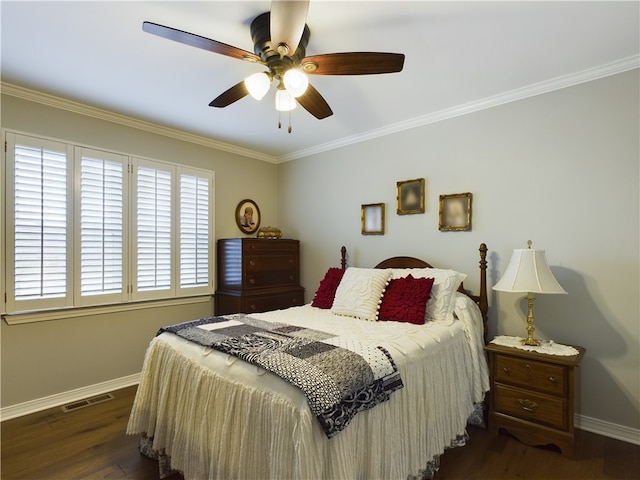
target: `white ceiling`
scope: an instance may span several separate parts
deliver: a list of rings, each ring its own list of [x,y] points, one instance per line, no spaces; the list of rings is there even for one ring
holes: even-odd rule
[[[311,0],[307,24],[312,32],[306,55],[351,51],[374,51],[404,53],[406,57],[402,73],[366,76],[311,76],[311,82],[333,108],[334,116],[319,121],[299,107],[292,114],[293,133],[286,133],[287,115],[283,115],[284,128],[279,130],[273,102],[274,88],[260,103],[248,96],[224,109],[208,107],[209,101],[261,67],[144,33],[141,23],[146,20],[202,35],[253,52],[249,29],[252,19],[270,9],[270,1],[24,2],[1,1],[1,79],[5,84],[18,85],[255,151],[255,157],[279,161],[326,149],[547,90],[638,67],[639,42],[639,2],[523,2],[341,1]]]

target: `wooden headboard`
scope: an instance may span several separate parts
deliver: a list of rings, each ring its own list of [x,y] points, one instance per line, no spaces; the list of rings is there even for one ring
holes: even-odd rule
[[[472,299],[478,306],[481,312],[483,320],[484,334],[485,343],[487,342],[488,302],[486,276],[487,265],[486,256],[488,250],[486,244],[482,243],[479,248],[480,291],[477,296],[464,289],[464,285],[460,284],[459,291]],[[434,268],[431,264],[423,260],[414,257],[402,256],[396,256],[384,260],[377,264],[374,268]],[[346,247],[341,247],[341,266],[343,270],[346,269],[347,263],[346,256],[347,254]]]

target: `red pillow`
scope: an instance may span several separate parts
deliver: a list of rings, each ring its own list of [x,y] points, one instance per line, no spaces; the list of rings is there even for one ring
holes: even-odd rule
[[[385,291],[379,311],[378,318],[381,321],[389,320],[417,324],[424,324],[427,301],[429,300],[434,280],[433,278],[418,278],[408,275],[407,277],[392,279],[389,283]]]
[[[323,309],[329,309],[332,307],[336,291],[345,271],[336,267],[331,267],[327,271],[316,292],[311,305]]]

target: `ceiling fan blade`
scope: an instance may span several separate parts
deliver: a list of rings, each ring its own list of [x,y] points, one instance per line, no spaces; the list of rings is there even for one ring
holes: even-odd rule
[[[326,101],[322,96],[312,85],[308,85],[306,92],[302,95],[296,98],[297,102],[317,119],[323,119],[332,115],[333,113],[330,107]]]
[[[215,107],[222,108],[226,107],[235,102],[248,95],[249,93],[247,89],[243,80],[237,84],[227,90],[220,95],[208,104],[210,106]]]
[[[260,57],[251,52],[204,37],[180,30],[154,23],[146,21],[143,24],[143,31],[184,44],[227,56],[242,60],[246,60],[263,63]]]
[[[270,23],[270,31],[273,48],[287,56],[293,56],[297,48],[303,33],[307,17],[309,5],[309,0],[280,1],[278,0],[273,0],[271,4]],[[281,45],[285,45],[288,50],[282,52],[277,48]]]
[[[301,61],[305,73],[321,75],[360,75],[379,74],[399,72],[402,70],[405,56],[403,54],[389,53],[363,52],[351,52],[345,53],[322,54],[306,57]]]

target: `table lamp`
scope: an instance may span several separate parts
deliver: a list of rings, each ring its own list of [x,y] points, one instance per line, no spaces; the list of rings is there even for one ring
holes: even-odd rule
[[[533,293],[556,294],[568,294],[557,281],[549,268],[544,250],[535,250],[530,248],[532,243],[529,239],[527,249],[515,249],[504,274],[497,284],[492,289],[498,291],[527,293],[528,308],[527,323],[527,338],[520,341],[524,345],[537,346],[541,343],[533,337],[534,326],[533,303]]]

